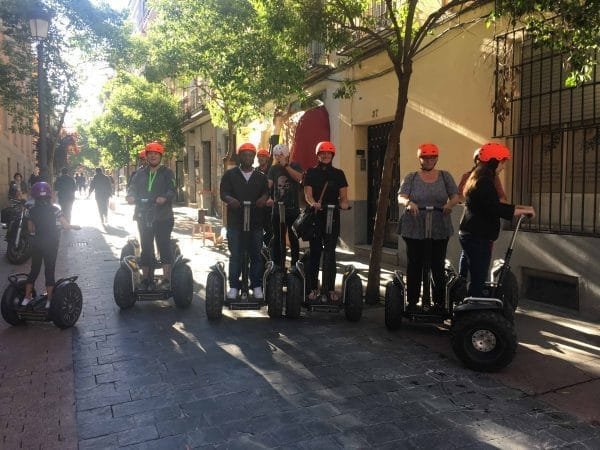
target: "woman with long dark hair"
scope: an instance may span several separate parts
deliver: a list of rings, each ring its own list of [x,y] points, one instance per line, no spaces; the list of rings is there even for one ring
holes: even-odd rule
[[[492,244],[498,238],[500,229],[500,217],[510,221],[513,216],[526,215],[534,216],[535,212],[532,206],[516,205],[501,203],[494,182],[495,177],[501,172],[510,156],[509,148],[497,143],[487,143],[479,149],[479,159],[475,168],[467,180],[464,191],[466,208],[460,223],[459,240],[468,261],[470,276],[469,296],[476,297],[482,296],[486,278],[491,260]]]

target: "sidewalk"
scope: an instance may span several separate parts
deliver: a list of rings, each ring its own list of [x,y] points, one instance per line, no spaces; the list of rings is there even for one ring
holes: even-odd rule
[[[516,315],[516,327],[519,340],[519,346],[515,359],[507,369],[491,376],[499,382],[522,391],[525,396],[537,398],[559,409],[600,426],[600,324],[583,321],[578,318],[576,313],[553,308],[540,303],[522,300]],[[409,334],[411,338],[442,354],[449,359],[456,359],[450,345],[446,327],[416,325],[406,324],[401,332]],[[365,287],[368,271],[368,257],[351,251],[338,249],[339,253],[338,262],[345,264],[353,263],[361,275]],[[196,210],[192,208],[179,208],[189,220],[194,221],[197,216]],[[383,264],[382,273],[382,280],[390,279],[394,267]],[[217,218],[207,216],[206,221],[217,227],[221,226],[221,221]],[[382,299],[385,281],[381,281]]]

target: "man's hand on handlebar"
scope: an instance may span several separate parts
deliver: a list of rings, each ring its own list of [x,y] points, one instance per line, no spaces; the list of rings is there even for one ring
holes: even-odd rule
[[[272,198],[269,198],[266,202],[266,206],[268,207],[272,207],[274,204],[274,202]]]
[[[311,208],[315,209],[317,211],[321,210],[322,206],[321,207],[321,203],[317,202],[314,202],[311,206]]]
[[[127,196],[126,199],[128,204],[130,205],[135,204],[135,198],[132,196]],[[89,199],[89,196],[88,197]]]
[[[268,199],[264,197],[260,197],[256,202],[256,207],[261,208],[265,207],[267,203]]]
[[[340,206],[339,204],[340,209],[345,210],[349,210],[350,208],[349,203],[348,201],[347,201],[340,202]]]
[[[228,202],[227,201],[227,206],[233,209],[238,209],[241,207],[240,202],[236,199],[232,197],[231,196]]]
[[[163,205],[167,202],[167,198],[162,196],[158,196],[157,198],[156,196],[155,202],[159,205]]]
[[[447,202],[443,207],[443,214],[446,215],[450,215],[452,211],[452,206],[450,206]]]

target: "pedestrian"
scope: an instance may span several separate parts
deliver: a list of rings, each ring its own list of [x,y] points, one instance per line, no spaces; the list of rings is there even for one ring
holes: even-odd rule
[[[420,165],[420,170],[410,173],[403,178],[398,194],[398,204],[406,209],[400,220],[399,232],[406,244],[407,270],[407,291],[408,311],[416,311],[423,280],[427,287],[430,274],[433,282],[432,291],[433,307],[436,311],[444,307],[445,283],[444,266],[448,241],[454,232],[450,216],[452,209],[459,201],[458,191],[454,180],[448,172],[436,169],[439,153],[437,145],[430,143],[425,143],[418,146],[417,155]],[[431,218],[430,226],[431,236],[426,236],[426,219]],[[424,207],[435,207],[432,211],[423,210]],[[429,261],[429,270],[427,270],[427,261]]]
[[[480,148],[477,165],[470,175],[465,185],[465,203],[466,207],[460,223],[459,234],[459,240],[467,259],[470,276],[468,295],[474,297],[482,297],[491,259],[492,244],[498,238],[500,229],[500,217],[510,221],[513,216],[525,215],[536,216],[533,206],[516,205],[501,203],[494,182],[495,177],[502,171],[506,163],[510,158],[510,150],[502,144],[494,143],[487,143]]]
[[[273,233],[273,237],[271,241],[271,250],[272,258],[281,268],[285,268],[286,252],[286,234],[290,244],[292,268],[299,259],[299,241],[292,229],[292,225],[299,214],[299,196],[303,174],[301,166],[295,162],[289,162],[289,147],[285,144],[278,144],[273,147],[273,155],[275,162],[268,171],[268,178],[270,197],[266,205],[272,208],[272,215],[271,222]],[[278,203],[282,202],[285,207],[285,229],[281,229]]]
[[[36,183],[42,181],[43,181],[41,176],[40,175],[40,170],[38,166],[34,167],[33,172],[30,176],[28,181],[29,187],[30,188]]]
[[[270,247],[273,236],[273,229],[271,221],[272,215],[272,206],[266,205],[264,209],[265,217],[264,216],[263,237],[263,244],[268,247]],[[271,167],[271,156],[268,150],[263,148],[259,148],[257,152],[258,167],[257,169],[262,173],[267,176]]]
[[[25,295],[20,306],[27,306],[32,300],[33,287],[41,269],[42,262],[44,263],[45,277],[45,283],[47,294],[46,308],[49,308],[55,284],[55,267],[58,251],[60,232],[57,222],[65,229],[79,230],[80,226],[69,224],[59,208],[52,204],[52,191],[49,184],[45,182],[39,182],[34,184],[31,190],[31,195],[34,200],[34,205],[28,210],[27,217],[28,230],[32,238],[32,250],[31,267],[25,287]]]
[[[75,199],[76,183],[72,177],[68,175],[68,168],[61,168],[61,174],[57,179],[55,183],[55,188],[58,198],[58,202],[65,218],[70,224],[71,218],[72,207]]]
[[[95,175],[91,181],[88,194],[88,199],[94,191],[101,222],[104,226],[107,223],[108,207],[109,200],[112,195],[112,187],[109,179],[104,174],[101,168],[95,168]]]
[[[86,182],[86,181],[85,177],[83,173],[80,173],[76,179],[77,188],[80,195],[81,196],[85,194]]]
[[[336,256],[335,252],[340,231],[340,216],[339,209],[349,209],[347,194],[348,184],[343,171],[333,167],[332,162],[336,152],[334,144],[328,141],[318,142],[315,150],[318,161],[317,167],[307,169],[304,181],[304,192],[306,203],[316,211],[317,225],[316,235],[309,241],[310,255],[308,277],[309,301],[313,302],[319,299],[318,279],[321,257],[323,255],[322,280],[322,291],[327,294],[331,302],[336,302],[340,300],[339,296],[335,289],[336,263]],[[335,206],[331,233],[326,233],[327,205]]]
[[[252,166],[256,152],[256,147],[250,143],[243,143],[237,150],[239,166],[229,169],[223,174],[220,185],[220,197],[227,205],[227,238],[230,255],[229,264],[229,284],[230,288],[226,295],[229,300],[235,300],[241,287],[240,277],[244,260],[244,250],[248,253],[250,264],[249,279],[252,292],[255,299],[259,300],[263,298],[261,274],[262,270],[261,253],[266,202],[268,198],[268,179],[260,170],[255,170]],[[243,201],[251,201],[250,222],[250,229],[245,237],[243,233]]]
[[[27,198],[28,188],[27,183],[23,179],[21,173],[17,172],[13,175],[13,179],[9,185],[8,196],[9,200],[19,200]]]
[[[163,274],[158,287],[166,290],[170,289],[171,269],[173,258],[171,246],[171,234],[174,224],[173,208],[172,204],[176,195],[175,184],[175,178],[172,170],[160,164],[165,150],[163,145],[156,140],[145,145],[145,152],[147,159],[147,166],[137,171],[131,180],[126,199],[129,204],[135,204],[134,218],[137,222],[140,236],[141,250],[140,263],[143,277],[142,282],[142,289],[151,289],[154,282],[151,269],[155,260],[154,242],[156,241],[163,270]]]

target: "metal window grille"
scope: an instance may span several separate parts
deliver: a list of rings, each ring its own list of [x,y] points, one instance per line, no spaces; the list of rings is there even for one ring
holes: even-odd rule
[[[591,80],[576,88],[565,87],[565,82],[568,72],[564,55],[555,53],[553,49],[535,45],[522,29],[512,31],[496,38],[496,92],[494,104],[495,117],[494,136],[509,139],[513,150],[512,202],[518,204],[532,204],[537,210],[537,218],[527,225],[531,231],[600,236],[600,171],[599,164],[600,142],[600,73],[595,67]]]

